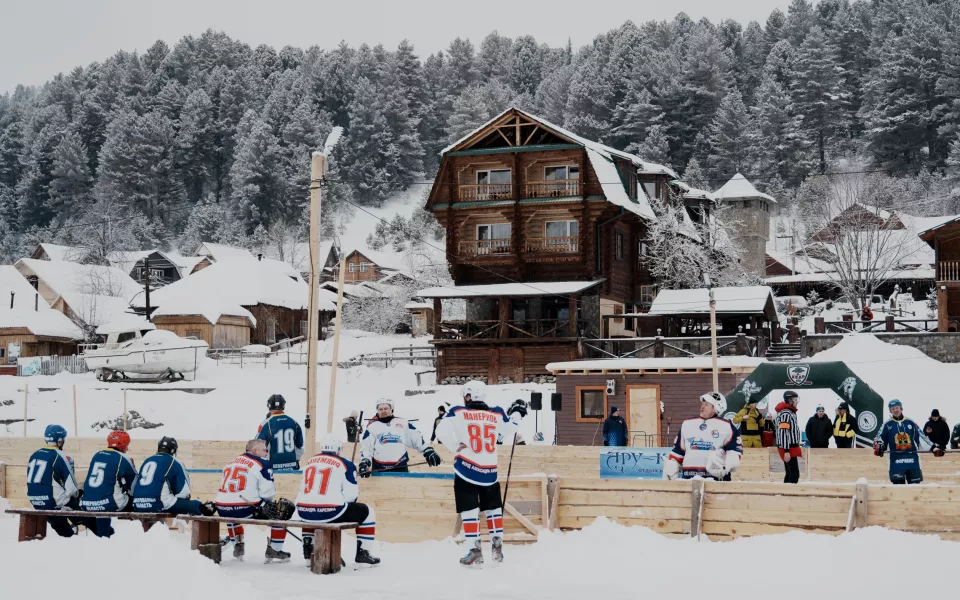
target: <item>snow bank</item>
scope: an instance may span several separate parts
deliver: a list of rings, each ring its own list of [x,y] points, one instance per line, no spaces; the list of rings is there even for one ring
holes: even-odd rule
[[[542,534],[537,544],[506,547],[504,564],[465,569],[456,562],[465,549],[451,541],[410,544],[379,544],[375,551],[384,561],[378,567],[353,570],[353,536],[345,536],[343,548],[348,567],[337,576],[317,577],[304,568],[298,543],[289,536],[284,549],[294,554],[291,563],[264,565],[257,559],[264,553],[266,533],[261,527],[247,529],[247,560],[241,563],[227,556],[219,566],[189,549],[189,536],[157,526],[145,535],[135,523],[119,523],[113,540],[101,540],[89,535],[64,540],[54,535],[41,543],[17,544],[15,519],[0,517],[0,557],[6,572],[18,574],[2,581],[5,598],[33,597],[47,584],[54,564],[58,581],[89,582],[109,564],[111,589],[128,590],[139,600],[230,598],[240,600],[270,597],[324,599],[342,598],[453,599],[496,598],[500,600],[527,600],[534,598],[634,597],[641,588],[645,597],[706,596],[719,600],[768,597],[771,592],[771,572],[752,557],[780,556],[789,568],[775,572],[783,580],[774,593],[778,600],[807,600],[820,597],[853,597],[862,595],[865,579],[851,574],[875,574],[878,548],[897,548],[897,571],[910,574],[951,572],[960,546],[937,538],[871,528],[836,537],[799,532],[736,540],[722,545],[689,539],[667,539],[647,529],[621,526],[602,519],[580,532]],[[871,586],[870,597],[882,600],[916,595],[917,577],[884,577],[882,585]],[[691,575],[691,570],[705,574],[704,565],[715,565],[721,556],[746,558],[718,571],[716,576]],[[170,575],[170,585],[151,585],[160,573]]]

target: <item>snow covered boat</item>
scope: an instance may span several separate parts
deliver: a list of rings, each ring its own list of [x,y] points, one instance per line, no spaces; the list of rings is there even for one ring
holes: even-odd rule
[[[81,351],[89,370],[96,371],[98,380],[107,381],[125,378],[129,375],[152,376],[159,380],[169,380],[184,379],[184,373],[194,373],[206,357],[208,345],[204,340],[181,338],[171,331],[159,330],[145,321],[132,327],[108,332],[98,331],[107,335],[107,343],[84,345]]]

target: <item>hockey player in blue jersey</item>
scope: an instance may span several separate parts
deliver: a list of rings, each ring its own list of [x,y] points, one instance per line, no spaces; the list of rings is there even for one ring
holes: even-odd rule
[[[888,407],[892,416],[882,427],[874,443],[874,455],[881,457],[889,450],[889,476],[892,484],[920,484],[923,480],[919,455],[919,442],[923,442],[927,447],[933,447],[932,442],[924,436],[917,424],[903,415],[902,403],[895,398],[889,402]],[[935,452],[939,449],[934,447]]]
[[[178,447],[177,441],[171,437],[164,437],[159,441],[157,453],[144,461],[140,469],[134,490],[133,503],[135,512],[157,513],[164,512],[173,515],[186,514],[211,516],[217,512],[213,502],[202,503],[190,498],[190,480],[185,468],[175,457]]]
[[[304,440],[301,426],[291,417],[284,413],[285,401],[282,395],[274,394],[267,401],[269,412],[266,419],[260,426],[256,437],[265,441],[269,450],[269,459],[274,470],[296,470],[300,468],[299,461],[304,451]]]
[[[125,455],[130,443],[130,435],[123,431],[112,431],[107,437],[107,448],[96,453],[92,458],[84,486],[84,494],[80,504],[81,509],[90,512],[117,512],[132,510],[131,496],[137,474],[133,461]],[[110,518],[96,518],[94,532],[98,537],[109,537],[114,533]]]
[[[27,473],[27,485],[28,499],[36,510],[79,510],[79,500],[82,495],[75,478],[73,460],[62,451],[68,432],[61,426],[53,424],[46,427],[44,436],[47,446],[34,452],[29,458]],[[64,517],[48,517],[47,521],[61,537],[70,537],[76,533],[74,525],[93,525],[93,520],[76,519],[72,522]]]

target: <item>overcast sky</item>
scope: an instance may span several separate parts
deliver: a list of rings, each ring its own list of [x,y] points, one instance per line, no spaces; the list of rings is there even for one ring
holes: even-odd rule
[[[166,0],[151,2],[132,0],[0,0],[0,19],[4,24],[0,38],[0,93],[13,90],[17,84],[40,85],[58,72],[69,72],[73,67],[104,59],[121,49],[143,51],[159,38],[171,45],[187,34],[196,35],[212,27],[253,46],[263,43],[279,48],[287,44],[304,48],[314,45],[329,48],[344,40],[352,45],[381,43],[390,48],[406,37],[422,56],[445,48],[454,37],[468,37],[477,45],[492,29],[511,37],[528,34],[555,47],[571,39],[575,48],[590,42],[596,34],[619,26],[625,20],[671,19],[681,10],[695,19],[706,17],[715,22],[729,17],[745,23],[753,19],[762,23],[775,6],[785,11],[790,0],[550,0],[490,0],[466,3],[455,0],[351,0],[335,2],[320,0]]]

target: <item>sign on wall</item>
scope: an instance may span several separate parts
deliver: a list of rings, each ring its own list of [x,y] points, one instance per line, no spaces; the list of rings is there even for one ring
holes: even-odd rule
[[[664,448],[605,447],[600,450],[600,477],[604,479],[663,479],[663,466],[671,449]]]
[[[19,376],[31,376],[40,374],[41,368],[41,357],[26,357],[19,359]]]

